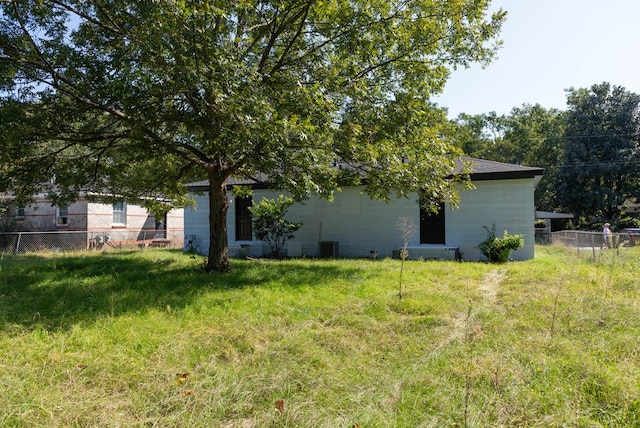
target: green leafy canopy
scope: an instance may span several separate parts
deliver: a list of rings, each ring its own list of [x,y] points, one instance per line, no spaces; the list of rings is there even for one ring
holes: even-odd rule
[[[466,154],[475,157],[509,163],[540,167],[545,169],[544,175],[535,188],[535,204],[537,209],[552,211],[560,206],[557,195],[558,184],[557,173],[563,158],[564,148],[564,131],[566,127],[566,112],[555,109],[546,109],[538,104],[533,105],[523,104],[522,106],[513,108],[508,115],[498,115],[494,112],[486,114],[474,115],[461,114],[456,121],[458,135],[456,139],[459,146]]]
[[[568,103],[567,126],[564,134],[565,148],[561,166],[558,173],[558,195],[563,206],[575,213],[577,217],[584,217],[590,221],[602,221],[618,222],[620,215],[620,206],[640,196],[640,171],[637,158],[640,150],[640,95],[628,91],[624,88],[604,82],[587,88],[568,90]]]
[[[300,200],[313,192],[329,198],[340,184],[362,182],[372,197],[387,199],[394,193],[402,196],[421,188],[435,199],[454,198],[453,183],[447,178],[453,169],[455,154],[445,113],[430,103],[430,96],[442,90],[451,69],[476,62],[487,64],[499,46],[495,39],[506,14],[502,10],[488,16],[489,0],[279,0],[153,1],[143,0],[15,0],[0,2],[0,98],[2,143],[0,151],[1,189],[27,196],[40,188],[44,179],[54,178],[59,191],[69,199],[86,189],[132,197],[161,195],[184,203],[185,182],[206,177],[211,184],[209,268],[220,270],[228,269],[226,234],[226,183],[229,177],[262,178]],[[336,161],[349,167],[335,168]]]

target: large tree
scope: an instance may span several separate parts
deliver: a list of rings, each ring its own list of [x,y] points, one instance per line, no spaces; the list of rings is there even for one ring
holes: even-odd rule
[[[461,114],[456,121],[458,136],[457,140],[462,150],[468,155],[503,162],[541,167],[546,170],[541,181],[536,187],[535,196],[536,206],[541,209],[552,210],[558,208],[556,174],[563,158],[564,143],[563,135],[566,124],[565,112],[555,109],[546,109],[538,104],[532,105],[524,104],[520,107],[514,107],[508,115],[496,115],[495,111],[488,114],[474,115]]]
[[[228,270],[226,222],[227,204],[226,185],[229,177],[266,178],[300,199],[313,192],[329,197],[343,180],[362,181],[372,197],[387,198],[393,191],[403,196],[421,187],[433,200],[455,196],[447,177],[453,167],[452,147],[446,136],[446,116],[429,103],[430,96],[441,91],[451,68],[490,61],[497,47],[495,39],[506,13],[501,11],[488,15],[489,0],[201,0],[195,1],[108,0],[12,0],[0,2],[0,71],[2,102],[2,187],[22,196],[34,192],[46,178],[54,178],[59,197],[70,198],[87,189],[125,197],[153,196],[184,197],[184,181],[200,175],[209,179],[210,240],[208,269]],[[336,162],[348,164],[350,168],[334,168]]]
[[[544,168],[545,172],[540,182],[535,188],[535,202],[538,209],[553,211],[560,207],[557,195],[557,180],[556,175],[563,158],[564,148],[563,136],[566,125],[566,113],[557,109],[547,109],[538,104],[532,105],[525,104],[520,107],[513,108],[506,119],[503,141],[504,152],[508,156],[502,161]]]
[[[454,125],[456,128],[456,143],[463,152],[467,155],[475,157],[498,161],[503,161],[504,156],[502,152],[503,148],[501,144],[505,129],[505,116],[499,115],[494,111],[484,114],[470,115],[462,112],[454,121]]]
[[[559,197],[563,205],[578,216],[583,217],[588,221],[597,220],[616,221],[620,213],[619,207],[629,200],[640,196],[640,96],[619,86],[613,86],[606,82],[587,88],[569,90],[567,100],[568,106],[567,127],[564,135],[565,143],[564,160],[558,173],[559,183]]]

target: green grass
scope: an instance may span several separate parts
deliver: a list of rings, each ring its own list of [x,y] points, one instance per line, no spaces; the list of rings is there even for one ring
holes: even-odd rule
[[[402,299],[398,300],[399,260],[343,260],[233,261],[232,273],[207,275],[200,270],[201,261],[171,250],[5,256],[0,259],[0,426],[21,427],[154,427],[356,427],[462,427],[513,426],[640,427],[640,249],[605,251],[593,260],[556,247],[538,247],[536,260],[504,264],[405,261]],[[284,400],[284,412],[277,411],[275,401]],[[175,375],[189,372],[185,379]]]

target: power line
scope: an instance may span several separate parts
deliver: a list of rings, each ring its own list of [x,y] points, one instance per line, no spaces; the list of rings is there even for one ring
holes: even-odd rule
[[[598,162],[574,163],[564,163],[556,166],[560,168],[573,167],[605,167],[610,166],[633,165],[640,165],[640,159],[636,160],[622,161]]]

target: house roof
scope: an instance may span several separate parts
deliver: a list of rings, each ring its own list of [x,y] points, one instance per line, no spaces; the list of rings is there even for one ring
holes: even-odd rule
[[[535,218],[538,219],[573,219],[575,215],[571,214],[554,212],[542,211],[535,210]]]
[[[471,170],[470,177],[471,181],[496,180],[527,178],[538,178],[542,176],[544,169],[536,167],[531,167],[487,160],[462,156],[457,161],[456,173],[462,172],[465,165],[469,165]],[[267,188],[269,184],[246,179],[231,178],[226,182],[229,188],[235,185],[251,185],[254,187]],[[207,179],[202,181],[188,183],[187,186],[191,191],[205,191],[209,190],[209,183]]]
[[[544,169],[542,168],[525,166],[475,158],[465,157],[461,157],[458,161],[458,168],[462,168],[462,164],[470,163],[471,167],[471,172],[470,177],[472,181],[509,179],[522,178],[534,178],[538,176],[542,176]]]

